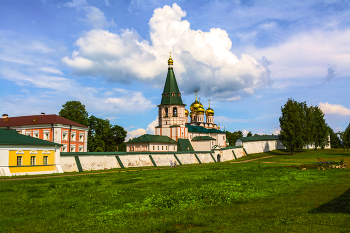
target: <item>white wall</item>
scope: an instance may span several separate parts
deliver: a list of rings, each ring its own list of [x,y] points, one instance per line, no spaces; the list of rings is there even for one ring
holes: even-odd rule
[[[265,141],[255,141],[243,142],[243,146],[247,152],[248,154],[257,153],[266,152],[279,149],[285,149],[285,148],[282,143],[278,140],[267,140]],[[236,144],[237,146],[237,143]]]

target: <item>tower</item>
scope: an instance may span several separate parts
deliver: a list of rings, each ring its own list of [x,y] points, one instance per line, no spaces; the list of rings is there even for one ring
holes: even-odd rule
[[[176,141],[179,138],[188,138],[188,130],[185,126],[188,120],[188,116],[187,118],[186,115],[185,105],[182,100],[173,69],[173,61],[170,53],[170,57],[168,61],[168,71],[164,88],[162,95],[161,104],[157,106],[159,107],[158,113],[159,125],[155,129],[155,134],[158,135],[167,136]]]
[[[209,106],[207,110],[205,111],[206,117],[206,123],[207,123],[209,127],[213,127],[214,123],[214,110],[210,108],[210,99],[209,102]]]

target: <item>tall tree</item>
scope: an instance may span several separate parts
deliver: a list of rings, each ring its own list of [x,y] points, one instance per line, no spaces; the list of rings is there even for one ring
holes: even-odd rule
[[[239,137],[243,137],[243,135],[242,131],[236,131],[232,133],[228,131],[226,131],[226,137],[229,142],[229,143],[230,146],[234,146],[236,141]]]
[[[85,108],[85,104],[84,106],[80,101],[68,101],[63,105],[61,106],[64,107],[60,110],[59,115],[65,118],[73,121],[77,123],[81,124],[85,126],[88,126],[88,113]]]
[[[349,149],[350,147],[350,123],[345,130],[345,131],[340,134],[341,135],[342,143],[345,150],[345,148]]]
[[[314,124],[314,129],[313,142],[315,146],[315,150],[319,147],[323,148],[329,143],[328,140],[328,127],[325,121],[323,112],[322,111],[318,106],[316,106],[313,108],[313,112],[314,118],[313,116]]]
[[[302,105],[292,99],[288,99],[288,100],[284,106],[285,107],[281,107],[282,116],[279,118],[281,131],[279,137],[282,142],[287,149],[293,154],[296,150],[301,150],[305,143],[304,139],[305,137],[302,132],[303,132],[303,119],[304,117]]]

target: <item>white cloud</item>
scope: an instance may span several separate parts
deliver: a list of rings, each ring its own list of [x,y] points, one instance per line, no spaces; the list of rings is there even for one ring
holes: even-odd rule
[[[127,141],[132,138],[133,138],[146,134],[154,134],[155,130],[155,127],[158,126],[158,116],[155,120],[148,125],[147,129],[139,128],[131,131],[127,131],[127,136],[125,140],[126,141]]]
[[[244,137],[246,137],[249,132],[248,130],[243,130],[242,132]]]
[[[62,71],[59,70],[55,68],[51,67],[43,67],[38,69],[46,73],[58,75],[63,75]]]
[[[65,4],[65,6],[75,8],[77,8],[77,10],[84,10],[86,13],[86,19],[84,19],[85,22],[89,24],[94,28],[103,28],[114,25],[114,21],[108,22],[104,14],[99,8],[89,5],[86,0],[74,0],[71,2],[69,2]],[[110,5],[109,4],[108,0],[104,1],[108,7]]]
[[[348,49],[350,46],[350,30],[315,30],[307,32],[301,32],[294,35],[284,42],[279,44],[264,48],[259,48],[251,47],[246,49],[251,54],[256,57],[266,56],[273,63],[269,66],[273,79],[300,78],[320,78],[320,80],[326,76],[325,80],[328,81],[337,75],[341,76],[341,74],[348,75],[350,72],[349,62],[350,64],[350,54]],[[337,66],[337,73],[335,73],[333,66]]]
[[[282,129],[277,128],[279,129],[274,129],[270,132],[274,135],[279,135],[280,134],[280,130]]]
[[[115,82],[129,82],[134,79],[147,82],[152,82],[156,85],[163,83],[166,73],[166,62],[171,50],[174,63],[175,73],[182,92],[192,93],[195,89],[200,90],[201,94],[207,96],[212,95],[223,100],[238,100],[243,95],[252,95],[256,89],[261,88],[270,83],[269,72],[266,64],[262,61],[257,60],[248,54],[242,54],[240,59],[231,52],[232,43],[226,31],[219,28],[213,28],[208,32],[191,30],[189,21],[180,19],[186,16],[186,12],[181,9],[177,4],[155,9],[149,23],[150,41],[142,40],[135,30],[126,29],[120,34],[113,33],[106,30],[92,30],[86,33],[75,42],[79,49],[73,52],[72,57],[64,57],[62,62],[75,69],[75,74],[86,75],[98,75]]]
[[[320,102],[319,105],[320,109],[322,110],[324,114],[334,114],[343,116],[347,116],[350,115],[350,111],[349,109],[344,107],[340,105],[334,104],[329,104],[328,102],[324,103]]]

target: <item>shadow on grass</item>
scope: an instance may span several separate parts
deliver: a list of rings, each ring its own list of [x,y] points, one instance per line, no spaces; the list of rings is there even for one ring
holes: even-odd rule
[[[350,187],[347,191],[338,197],[333,199],[330,201],[310,211],[310,213],[339,213],[350,214]]]

